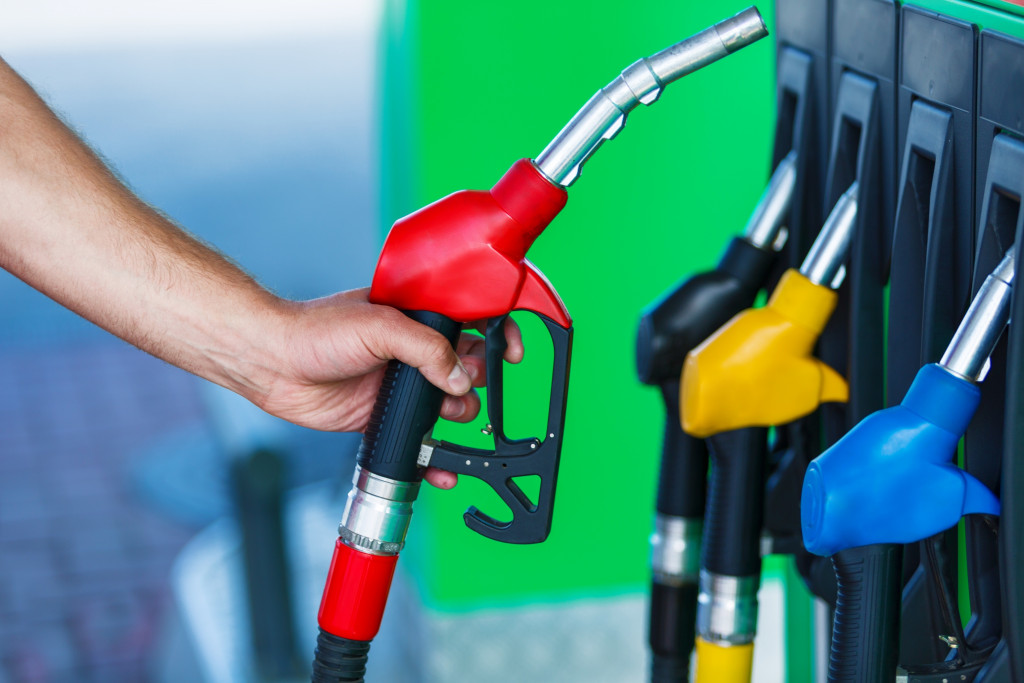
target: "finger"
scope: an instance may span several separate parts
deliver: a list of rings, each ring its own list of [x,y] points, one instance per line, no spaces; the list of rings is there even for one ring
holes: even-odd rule
[[[447,490],[452,488],[458,483],[458,475],[454,473],[430,467],[424,472],[424,478],[427,482],[436,487],[443,490]]]
[[[484,338],[478,335],[465,332],[460,334],[456,349],[459,356],[474,355],[484,358],[485,352],[485,342]]]
[[[504,321],[504,332],[507,346],[504,355],[506,361],[514,364],[522,361],[525,351],[520,327],[509,315]],[[470,323],[471,327],[484,334],[489,321],[483,320]],[[460,341],[460,344],[466,343],[468,349],[471,339],[481,339],[473,335],[464,334],[465,342]],[[459,355],[465,355],[469,351],[463,351],[460,345]]]
[[[472,378],[447,339],[438,332],[409,318],[397,310],[386,307],[377,307],[382,311],[378,317],[379,332],[371,342],[377,347],[370,350],[384,358],[395,358],[418,369],[427,380],[439,388],[452,395],[462,395],[472,388]]]
[[[505,322],[504,329],[507,345],[504,355],[504,359],[513,364],[521,362],[524,356],[525,350],[522,338],[521,330],[517,323],[509,316]]]
[[[480,411],[481,400],[474,390],[462,396],[446,396],[442,404],[440,416],[447,420],[464,423],[473,420]]]
[[[461,356],[460,359],[470,376],[473,387],[482,387],[486,386],[486,365],[484,359],[476,356]]]

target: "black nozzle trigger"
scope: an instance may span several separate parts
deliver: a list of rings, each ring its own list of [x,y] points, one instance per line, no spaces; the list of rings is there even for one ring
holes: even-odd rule
[[[503,357],[508,345],[503,331],[507,315],[489,319],[485,334],[485,355],[487,378],[487,413],[495,447],[493,451],[465,447],[443,441],[435,444],[430,461],[431,466],[474,477],[486,482],[512,511],[512,520],[501,521],[472,506],[464,513],[464,521],[469,528],[493,540],[520,544],[541,542],[547,538],[551,526],[559,460],[564,425],[572,333],[572,328],[564,328],[545,316],[537,314],[545,324],[552,341],[553,353],[551,388],[546,432],[543,437],[511,440],[504,432],[503,411]],[[533,501],[515,482],[516,477],[537,476],[541,480],[537,500]]]

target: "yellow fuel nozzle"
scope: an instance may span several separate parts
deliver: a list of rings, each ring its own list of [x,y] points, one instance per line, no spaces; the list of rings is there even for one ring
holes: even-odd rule
[[[748,427],[766,427],[789,423],[814,411],[822,402],[846,402],[849,394],[847,382],[836,371],[811,355],[812,351],[836,305],[838,288],[845,277],[844,262],[856,222],[859,188],[856,180],[838,199],[799,270],[787,270],[764,308],[742,311],[687,355],[684,365],[680,391],[682,428],[697,439]]]
[[[684,365],[681,388],[681,418],[684,431],[697,438],[705,438],[718,433],[747,427],[785,424],[808,414],[824,402],[845,402],[848,398],[848,385],[841,375],[812,355],[813,348],[836,305],[837,295],[829,286],[816,284],[792,268],[784,274],[766,306],[760,309],[749,309],[737,315],[688,355]]]

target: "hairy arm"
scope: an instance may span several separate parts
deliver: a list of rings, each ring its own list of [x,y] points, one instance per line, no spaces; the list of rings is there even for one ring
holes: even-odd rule
[[[459,345],[460,359],[440,334],[412,321],[394,309],[369,303],[364,289],[309,302],[291,302],[273,295],[232,263],[134,196],[6,63],[0,60],[0,251],[0,266],[70,309],[151,354],[238,393],[272,414],[312,428],[341,431],[364,429],[387,360],[395,357],[420,369],[427,379],[448,393],[441,415],[467,421],[480,409],[471,385],[484,383],[479,338],[465,336]],[[517,329],[510,325],[508,360],[517,361],[523,353]]]

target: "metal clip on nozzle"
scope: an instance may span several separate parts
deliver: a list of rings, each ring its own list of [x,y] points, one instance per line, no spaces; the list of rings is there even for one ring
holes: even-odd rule
[[[604,140],[613,138],[623,126],[627,115],[639,104],[651,105],[666,85],[766,36],[768,32],[760,13],[753,6],[736,15],[628,67],[614,80],[596,93],[535,159],[536,166],[551,181],[564,187],[571,185],[578,176],[582,165]]]

